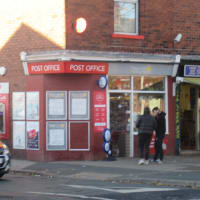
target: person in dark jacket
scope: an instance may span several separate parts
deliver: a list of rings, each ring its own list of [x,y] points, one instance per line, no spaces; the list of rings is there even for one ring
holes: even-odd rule
[[[161,112],[159,108],[158,107],[154,107],[152,111],[153,115],[154,115],[157,122],[156,134],[155,141],[155,149],[154,162],[156,162],[160,164],[162,164],[163,158],[163,151],[162,147],[164,136],[165,138],[166,126],[166,120],[165,118],[166,114],[165,112]]]
[[[144,110],[144,114],[139,117],[136,123],[136,128],[138,128],[138,130],[139,136],[138,134],[139,140],[139,153],[140,159],[138,163],[140,165],[145,164],[149,164],[149,146],[152,138],[153,132],[154,131],[156,130],[156,121],[154,117],[152,116],[151,116],[149,107],[145,107]]]

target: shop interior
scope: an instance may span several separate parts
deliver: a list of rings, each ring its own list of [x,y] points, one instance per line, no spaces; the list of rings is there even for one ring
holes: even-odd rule
[[[180,127],[181,135],[180,133],[181,145],[181,150],[199,150],[199,134],[200,130],[199,126],[200,122],[200,98],[199,94],[200,94],[198,86],[192,85],[193,84],[182,83],[180,86]]]

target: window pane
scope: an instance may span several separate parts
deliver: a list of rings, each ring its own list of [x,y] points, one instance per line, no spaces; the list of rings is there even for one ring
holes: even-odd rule
[[[139,94],[134,94],[133,99],[133,108],[134,114],[133,118],[134,122],[134,130],[136,131],[135,123],[137,119],[138,115],[142,115],[144,110],[144,107],[148,106],[150,108],[151,112],[154,107],[159,107],[161,111],[164,111],[165,106],[164,101],[164,94],[141,94],[137,93]]]
[[[108,83],[109,89],[130,89],[131,87],[130,85],[131,81],[131,77],[129,76],[109,76],[109,81]]]
[[[139,77],[135,76],[134,79],[134,90],[152,91],[164,91],[164,78],[162,77],[143,77],[145,76]]]
[[[130,33],[136,33],[136,4],[134,3],[129,2],[125,2],[115,1],[114,6],[114,30],[115,32]]]
[[[124,133],[130,131],[130,94],[128,93],[111,93],[110,96],[110,126],[112,134],[114,132]]]

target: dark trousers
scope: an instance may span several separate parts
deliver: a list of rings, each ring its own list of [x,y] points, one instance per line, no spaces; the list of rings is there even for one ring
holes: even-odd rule
[[[139,155],[141,159],[145,158],[145,160],[148,160],[149,158],[149,146],[151,141],[152,135],[153,134],[148,134],[142,133],[140,134],[139,135]]]
[[[162,162],[163,158],[163,151],[162,147],[164,136],[159,136],[161,137],[156,137],[155,142],[155,151],[154,160],[160,159]]]

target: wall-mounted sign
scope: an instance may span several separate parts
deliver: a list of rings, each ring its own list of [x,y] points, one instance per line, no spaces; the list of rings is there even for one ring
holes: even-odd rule
[[[200,77],[200,65],[185,65],[184,68],[184,76],[195,77]]]
[[[108,63],[104,63],[98,62],[100,63],[88,62],[65,62],[66,72],[66,73],[70,73],[93,74],[107,74],[108,72]]]
[[[94,132],[97,133],[102,133],[102,132],[107,126],[106,109],[106,91],[102,90],[104,91],[94,91]]]
[[[50,74],[54,73],[52,74],[59,73],[64,73],[65,69],[64,64],[64,62],[37,62],[33,63],[28,63],[28,73],[31,74]]]
[[[96,62],[78,62],[72,61],[74,62],[64,61],[54,61],[50,62],[40,62],[28,63],[28,73],[31,74],[51,74],[68,73],[87,74],[107,74],[108,72],[108,63]]]
[[[98,86],[102,89],[105,89],[108,83],[107,77],[105,76],[101,76],[97,82]]]

